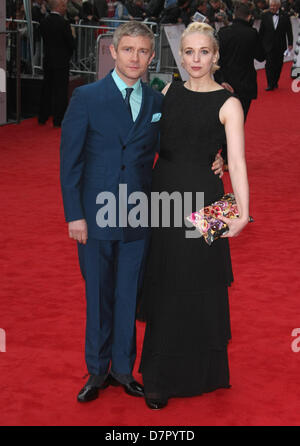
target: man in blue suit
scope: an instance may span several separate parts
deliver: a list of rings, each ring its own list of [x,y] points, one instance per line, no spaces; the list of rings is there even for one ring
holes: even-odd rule
[[[146,25],[136,22],[129,22],[116,29],[110,50],[115,62],[115,70],[100,81],[77,88],[74,93],[62,124],[61,153],[61,182],[65,215],[69,228],[69,236],[78,241],[78,251],[81,270],[86,283],[87,313],[85,355],[89,379],[76,398],[81,403],[98,398],[99,390],[111,385],[122,385],[127,393],[134,396],[143,396],[143,387],[133,379],[132,372],[136,354],[135,323],[137,294],[149,231],[147,227],[130,227],[125,224],[106,225],[99,223],[99,212],[107,203],[98,197],[101,192],[115,198],[116,210],[121,209],[130,194],[135,191],[144,192],[148,197],[151,190],[152,167],[155,155],[159,150],[159,121],[163,96],[140,81],[141,77],[146,71],[154,56],[154,36]],[[127,194],[123,197],[124,203],[119,197],[119,185],[126,185]]]

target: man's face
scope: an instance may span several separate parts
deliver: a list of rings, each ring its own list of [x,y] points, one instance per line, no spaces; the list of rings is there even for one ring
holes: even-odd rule
[[[59,3],[58,7],[59,9],[60,14],[63,15],[66,13],[67,7],[67,0],[61,0]]]
[[[214,10],[216,10],[220,8],[220,1],[218,0],[214,1],[212,1],[210,2],[212,7],[213,7]]]
[[[203,3],[202,4],[198,6],[198,11],[202,12],[205,16],[205,13],[207,13],[207,3],[205,2]]]
[[[140,36],[133,37],[129,36],[123,36],[120,41],[117,50],[111,44],[110,48],[111,54],[115,62],[115,67],[118,74],[124,81],[128,85],[134,85],[140,77],[141,78],[146,71],[154,56],[154,52],[152,52],[152,48],[151,41],[148,37]]]
[[[280,7],[280,4],[278,3],[276,3],[272,1],[270,1],[269,8],[272,13],[277,13]]]

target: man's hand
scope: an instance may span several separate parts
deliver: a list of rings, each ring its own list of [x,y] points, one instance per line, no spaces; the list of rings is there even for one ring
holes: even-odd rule
[[[230,84],[226,82],[224,82],[221,84],[223,87],[224,88],[232,93],[234,93],[234,90]]]
[[[214,171],[215,175],[219,175],[219,178],[222,178],[223,174],[223,167],[224,161],[222,157],[218,152],[212,165],[212,170]]]
[[[77,220],[75,221],[69,222],[68,226],[69,232],[69,237],[79,242],[80,243],[86,244],[86,243],[88,236],[87,225],[86,220],[82,219],[81,220]]]

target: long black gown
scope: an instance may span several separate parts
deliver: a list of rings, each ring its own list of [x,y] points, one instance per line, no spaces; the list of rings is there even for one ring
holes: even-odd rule
[[[233,280],[228,238],[218,239],[210,246],[201,238],[185,238],[187,226],[163,228],[160,220],[160,226],[153,229],[145,271],[140,303],[139,317],[147,321],[141,361],[139,370],[143,376],[146,398],[163,398],[197,395],[217,389],[230,387],[227,348],[228,341],[231,337],[228,296],[228,288]],[[204,206],[220,198],[224,193],[223,182],[210,168],[217,152],[226,139],[224,127],[219,120],[219,110],[227,99],[233,95],[225,89],[208,92],[195,92],[187,89],[181,81],[172,83],[164,99],[161,124],[161,145],[160,156],[153,173],[152,192],[194,192],[204,192]],[[195,196],[192,211],[196,211]]]

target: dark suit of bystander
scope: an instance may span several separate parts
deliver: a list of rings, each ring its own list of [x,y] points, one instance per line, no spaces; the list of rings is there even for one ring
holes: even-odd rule
[[[250,24],[247,20],[239,19],[234,19],[232,25],[221,28],[218,33],[220,45],[220,58],[219,62],[220,68],[215,74],[215,80],[221,84],[226,82],[232,87],[239,98],[242,104],[244,112],[245,120],[250,106],[251,100],[257,98],[257,74],[254,65],[254,58],[260,61],[264,61],[264,56],[257,32]]]
[[[249,110],[252,99],[256,99],[257,95],[257,76],[254,64],[254,58],[260,61],[264,61],[264,53],[262,48],[257,30],[252,27],[250,23],[252,17],[251,10],[248,5],[241,3],[236,3],[234,13],[235,17],[232,24],[220,29],[218,35],[219,36],[220,56],[219,62],[220,70],[216,72],[214,76],[216,81],[236,94],[240,100],[243,108],[245,122]],[[227,163],[227,146],[223,145],[222,156]]]
[[[293,36],[291,22],[287,14],[279,10],[277,13],[278,14],[277,23],[275,22],[274,15],[271,11],[268,11],[263,14],[259,33],[262,40],[262,44],[266,55],[266,74],[268,85],[268,91],[277,88],[282,68],[284,53],[287,48],[287,39],[288,41],[288,46],[291,48],[293,44]]]
[[[38,122],[42,124],[47,121],[51,114],[53,115],[53,123],[56,128],[60,126],[66,110],[68,102],[69,67],[70,61],[75,45],[70,26],[63,16],[57,12],[53,11],[41,22],[41,33],[44,43],[44,62],[43,60],[44,76]]]

